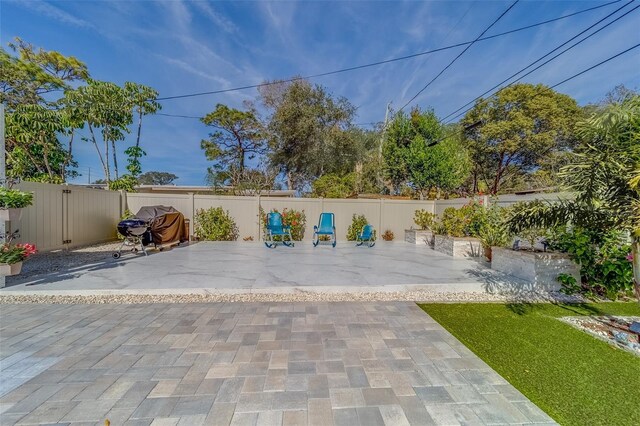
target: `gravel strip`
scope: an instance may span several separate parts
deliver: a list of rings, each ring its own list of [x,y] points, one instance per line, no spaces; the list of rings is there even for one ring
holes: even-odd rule
[[[36,254],[23,263],[23,267],[20,275],[7,277],[6,280],[9,284],[16,280],[21,280],[49,272],[64,271],[76,267],[110,261],[113,253],[120,247],[121,243],[116,241],[78,248],[66,250],[58,250]]]
[[[133,295],[102,295],[80,296],[48,295],[0,295],[0,304],[22,304],[37,303],[60,304],[137,304],[160,303],[200,303],[223,302],[304,302],[403,301],[454,303],[455,302],[490,302],[513,303],[579,303],[585,301],[581,298],[557,293],[529,293],[514,295],[503,295],[474,292],[462,292],[450,293],[419,291],[408,291],[406,292],[388,292],[334,293],[306,292],[279,294],[263,294],[257,293],[235,294],[213,294]]]

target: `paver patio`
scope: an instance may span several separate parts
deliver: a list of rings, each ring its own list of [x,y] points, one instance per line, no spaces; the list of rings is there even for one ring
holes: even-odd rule
[[[553,421],[414,304],[407,302],[363,303],[247,303],[104,305],[0,305],[0,421],[1,425],[55,423],[68,424],[101,424],[107,417],[112,424],[161,425],[315,424],[319,425],[496,424],[554,423]]]
[[[524,291],[530,290],[527,284],[492,270],[477,260],[454,258],[437,252],[425,246],[418,246],[402,242],[377,244],[373,248],[356,247],[350,242],[339,242],[337,247],[312,247],[311,242],[301,242],[290,248],[280,246],[275,249],[267,249],[262,243],[228,242],[203,242],[162,252],[154,252],[148,257],[128,253],[119,260],[111,259],[110,252],[105,254],[105,260],[36,276],[17,276],[7,278],[7,287],[0,290],[0,294],[19,293],[53,294],[164,293],[194,293],[221,292],[225,293],[319,291],[382,291],[429,290],[442,292],[463,291],[509,290]]]

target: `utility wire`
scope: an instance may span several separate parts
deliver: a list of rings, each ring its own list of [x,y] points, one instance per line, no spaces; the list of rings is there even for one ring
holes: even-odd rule
[[[160,97],[155,100],[161,101],[193,97],[224,93],[261,87],[276,84],[285,83],[337,74],[366,68],[409,59],[472,44],[476,42],[483,41],[526,30],[575,16],[584,13],[599,9],[623,1],[621,0],[616,0],[604,4],[584,9],[565,15],[540,22],[493,35],[479,38],[473,41],[463,42],[426,51],[399,57],[351,67],[315,74],[270,82],[265,82],[258,84],[248,85],[225,89],[164,97]]]
[[[558,46],[494,86],[472,100],[468,102],[456,110],[444,117],[441,121],[448,120],[447,123],[453,121],[458,117],[464,114],[467,110],[463,111],[462,113],[456,114],[469,105],[473,103],[500,86],[518,75],[558,50],[583,34],[590,30],[610,17],[633,2],[632,0],[596,22]],[[628,11],[600,28],[594,32],[586,36],[572,45],[526,73],[504,87],[508,87],[521,80],[532,73],[565,53],[598,33],[622,18],[637,9],[640,5]],[[451,119],[447,120],[451,116]]]
[[[606,59],[583,70],[549,87],[553,89],[588,72],[617,58],[626,54],[639,47],[640,47],[640,43],[637,44],[618,53]],[[427,145],[427,147],[431,147],[436,145],[444,140],[457,134],[462,135],[467,130],[466,126],[465,128],[445,136]],[[485,123],[474,123],[469,127],[477,127]],[[540,92],[529,98],[532,99],[540,95]]]
[[[399,109],[396,115],[412,102],[422,93],[434,82],[461,57],[465,53],[488,31],[510,11],[520,0],[515,0],[512,4],[497,17],[489,26],[484,29],[480,35],[469,44],[447,65],[432,79],[421,89],[407,102]]]

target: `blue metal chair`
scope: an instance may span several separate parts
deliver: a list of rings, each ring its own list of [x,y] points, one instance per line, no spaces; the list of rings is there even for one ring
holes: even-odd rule
[[[275,237],[279,237],[284,246],[293,247],[294,245],[291,232],[291,227],[283,225],[282,215],[278,212],[271,212],[267,214],[267,218],[265,230],[265,245],[269,248],[275,248],[278,242]],[[284,239],[288,236],[288,241]]]
[[[375,244],[375,232],[373,226],[368,224],[363,227],[361,231],[356,237],[356,246],[361,246],[365,243],[367,243],[368,247],[373,247]]]
[[[316,226],[314,226],[313,243],[314,247],[318,245],[320,241],[320,236],[329,236],[332,246],[335,247],[337,242],[336,237],[336,233],[334,215],[333,213],[326,213],[324,212],[320,214],[319,220],[319,224]]]

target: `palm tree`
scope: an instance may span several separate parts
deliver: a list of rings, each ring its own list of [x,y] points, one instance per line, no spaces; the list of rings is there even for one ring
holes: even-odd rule
[[[575,198],[554,203],[534,202],[517,209],[508,222],[513,232],[532,227],[551,227],[565,224],[602,233],[614,229],[628,231],[631,236],[634,278],[634,287],[636,295],[640,300],[640,95],[636,94],[621,102],[612,104],[578,124],[578,135],[583,143],[575,154],[575,161],[562,169],[560,175],[566,188],[575,194]]]

